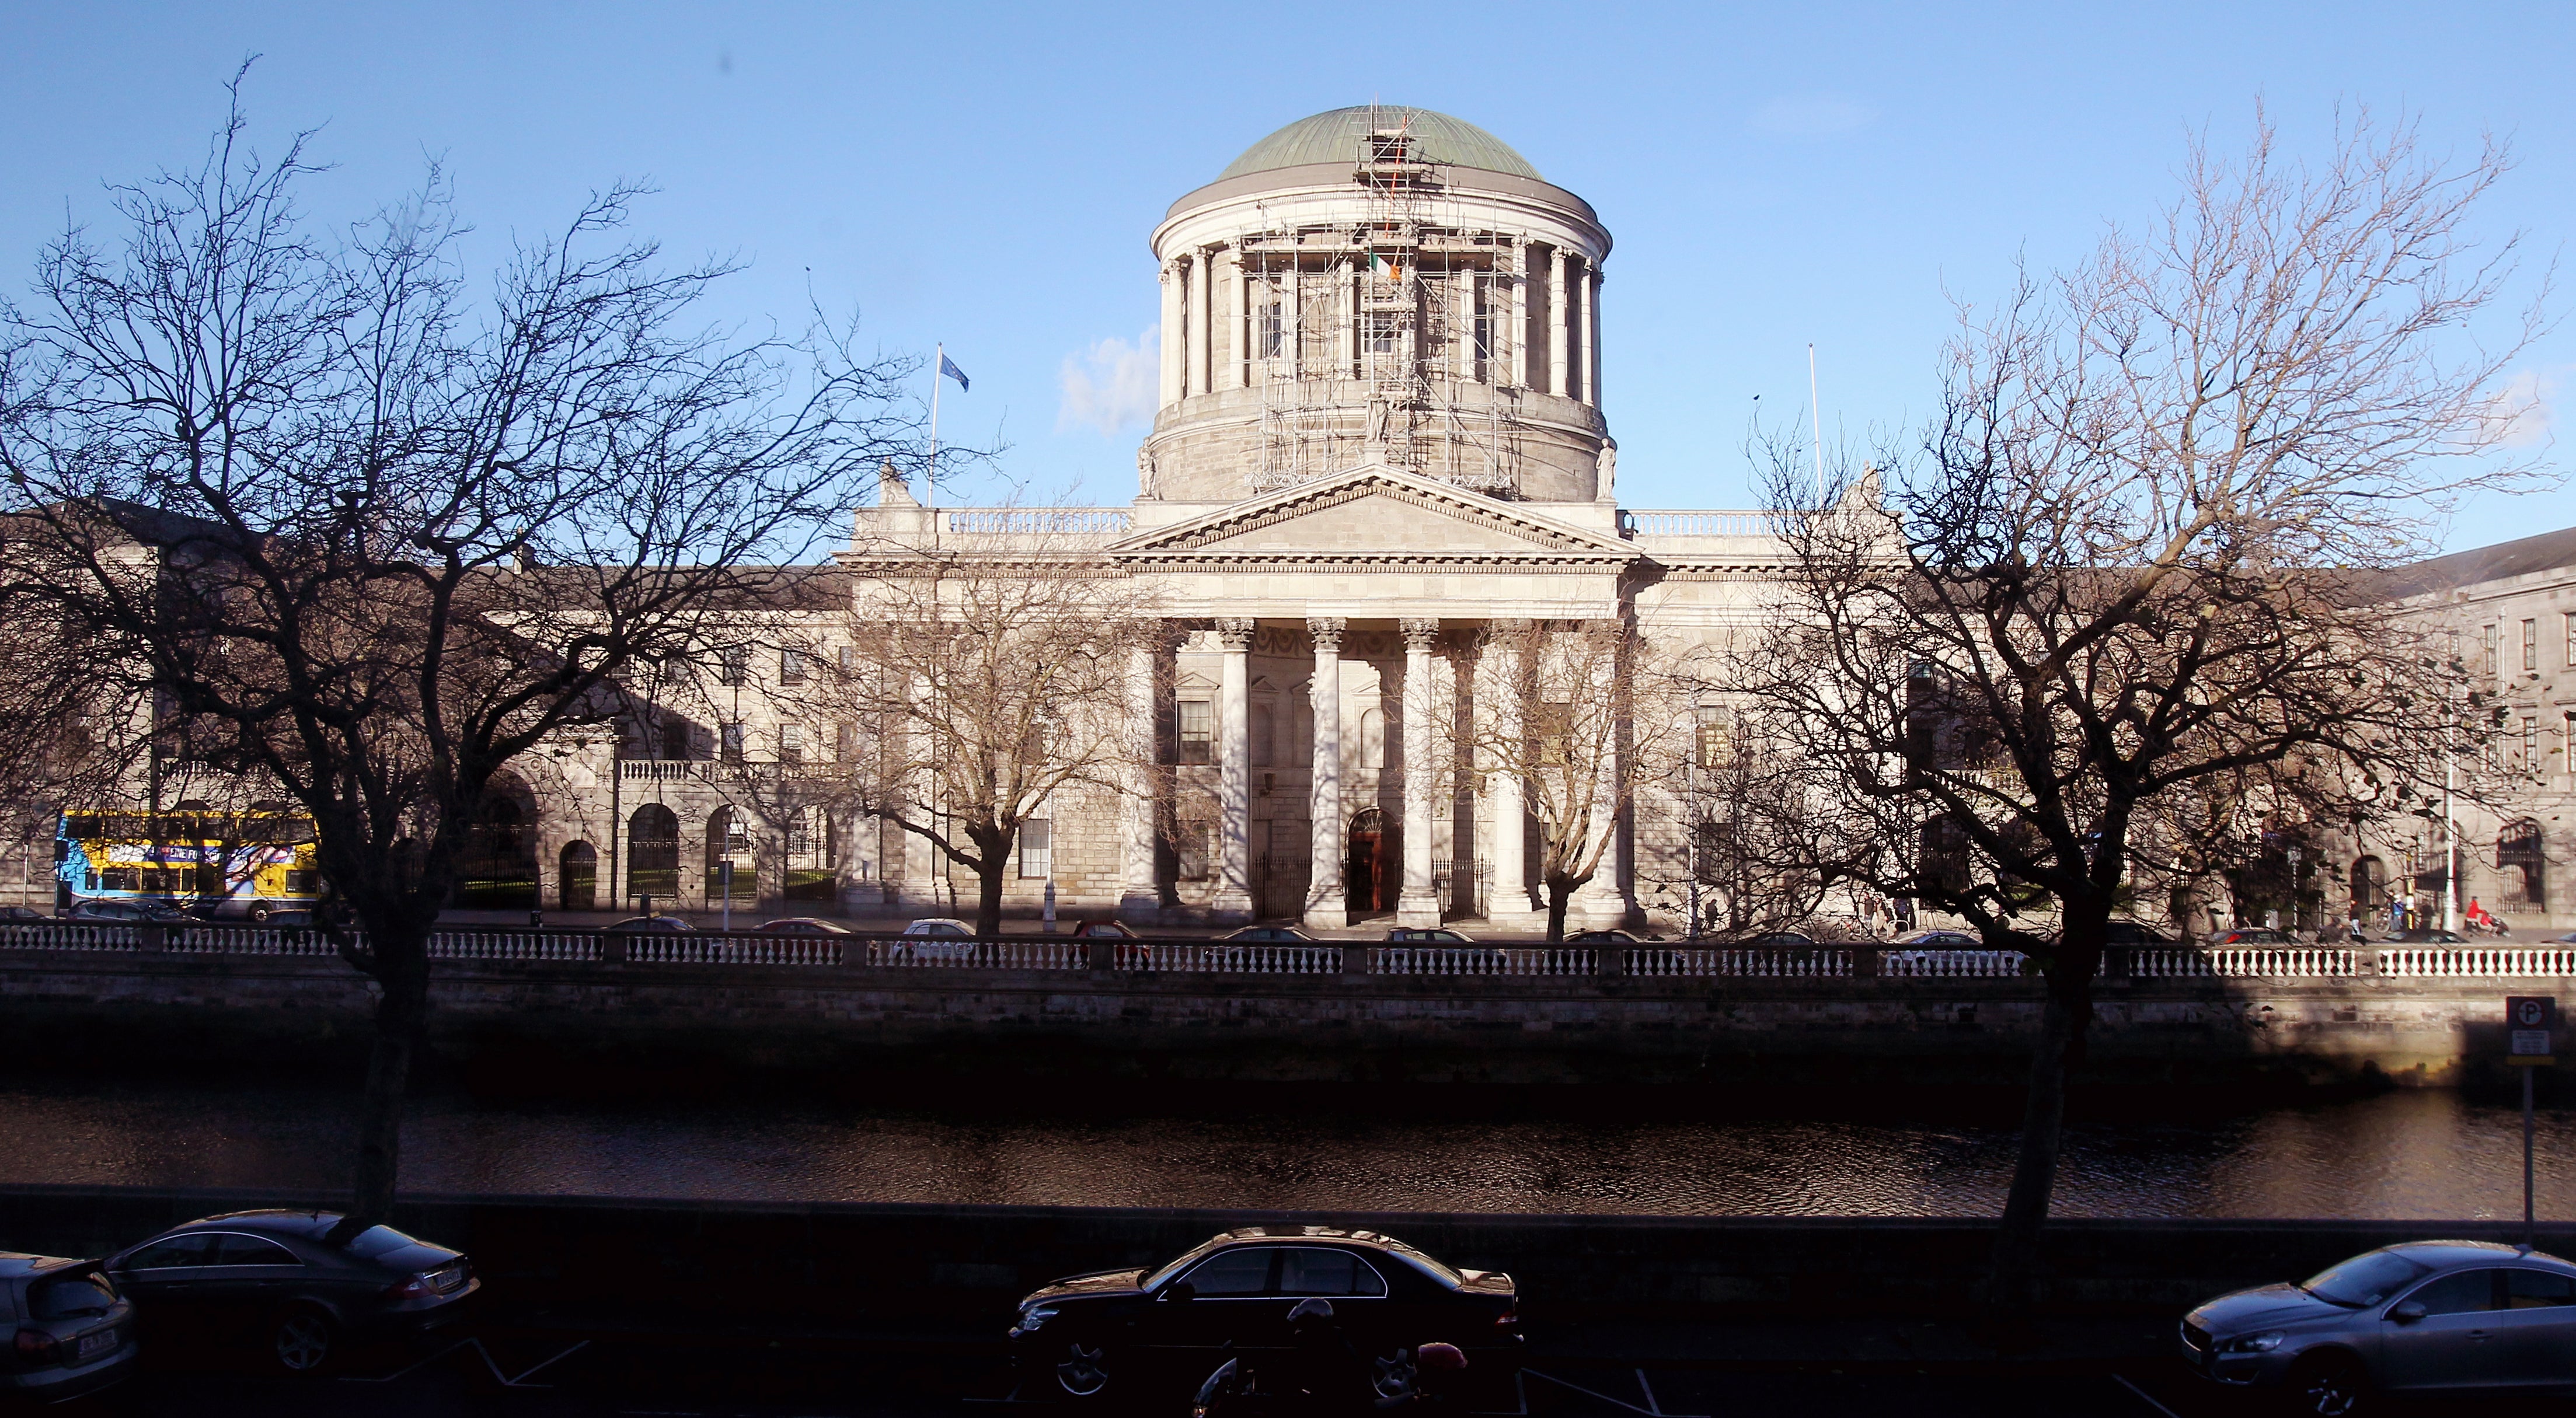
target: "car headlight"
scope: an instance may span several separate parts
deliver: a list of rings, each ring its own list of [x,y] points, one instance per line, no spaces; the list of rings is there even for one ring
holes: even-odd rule
[[[1024,1330],[1034,1330],[1059,1314],[1058,1308],[1052,1305],[1040,1304],[1024,1311],[1020,1318],[1020,1327]]]
[[[2286,1333],[2281,1331],[2267,1331],[2233,1338],[2223,1342],[2219,1347],[2222,1353],[2267,1353],[2278,1349],[2286,1339]]]

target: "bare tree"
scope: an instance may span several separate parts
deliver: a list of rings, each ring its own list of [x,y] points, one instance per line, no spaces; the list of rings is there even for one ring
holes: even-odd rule
[[[335,242],[316,234],[295,203],[310,166],[300,137],[272,164],[251,151],[236,103],[200,166],[115,192],[126,235],[112,252],[75,229],[43,253],[31,301],[7,309],[1,456],[17,496],[7,590],[70,626],[108,682],[192,733],[210,760],[268,777],[314,824],[320,870],[356,928],[330,927],[343,957],[381,988],[352,1188],[358,1218],[383,1218],[395,1195],[402,1097],[428,1014],[428,933],[456,883],[477,810],[502,767],[552,734],[611,715],[628,669],[699,654],[721,607],[757,590],[855,499],[856,477],[911,437],[890,406],[900,365],[852,363],[832,337],[743,343],[693,324],[695,302],[723,267],[661,271],[651,244],[613,242],[636,189],[595,195],[556,239],[517,250],[479,309],[460,272],[459,232],[439,180]]]
[[[1507,775],[1518,786],[1523,807],[1538,825],[1538,883],[1546,892],[1547,940],[1563,941],[1569,904],[1576,892],[1595,879],[1618,844],[1620,827],[1645,784],[1677,781],[1688,731],[1688,686],[1671,651],[1641,635],[1633,620],[1617,620],[1497,622],[1478,635],[1471,659],[1482,668],[1495,711],[1455,717],[1465,738],[1457,758],[1485,772]],[[1505,824],[1502,851],[1518,850]]]
[[[2441,651],[2407,626],[2378,572],[2423,551],[2432,512],[2465,489],[2524,486],[2534,469],[2493,455],[2502,431],[2489,397],[2520,341],[2478,346],[2463,334],[2497,299],[2509,255],[2478,257],[2463,233],[2470,207],[2506,170],[2493,148],[2453,169],[2419,156],[2413,131],[2359,120],[2342,129],[2330,159],[2309,170],[2278,157],[2268,124],[2240,163],[2192,150],[2181,198],[2143,238],[2112,234],[2088,262],[2053,280],[2027,278],[1992,318],[1964,322],[1926,449],[1881,493],[1874,474],[1844,477],[1832,508],[1809,506],[1804,462],[1775,461],[1770,497],[1793,555],[1779,637],[1737,669],[1768,741],[1805,755],[1811,809],[1843,834],[1825,853],[1827,869],[1959,914],[1996,946],[2029,952],[2045,979],[2018,1163],[1998,1237],[1990,1294],[2008,1308],[2025,1304],[2059,1160],[2065,1080],[2081,1059],[2108,925],[2144,843],[2185,825],[2194,796],[2242,795],[2275,825],[2385,809],[2462,730],[2448,711]]]
[[[1004,891],[1023,827],[1076,797],[1136,791],[1138,766],[1151,761],[1150,724],[1136,723],[1128,700],[1130,652],[1158,628],[1141,583],[1116,567],[1041,533],[950,538],[937,547],[890,548],[870,559],[852,630],[852,667],[835,676],[821,698],[876,747],[875,758],[841,785],[858,812],[898,827],[977,879],[976,930],[987,935],[1000,931]]]

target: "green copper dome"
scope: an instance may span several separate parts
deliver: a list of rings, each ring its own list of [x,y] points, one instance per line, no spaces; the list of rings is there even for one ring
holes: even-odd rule
[[[1255,143],[1220,174],[1219,181],[1254,173],[1311,164],[1350,164],[1358,156],[1358,140],[1372,131],[1372,122],[1384,127],[1404,125],[1417,141],[1414,150],[1425,161],[1543,180],[1535,168],[1512,148],[1487,131],[1455,117],[1423,109],[1363,105],[1327,111],[1289,124]]]

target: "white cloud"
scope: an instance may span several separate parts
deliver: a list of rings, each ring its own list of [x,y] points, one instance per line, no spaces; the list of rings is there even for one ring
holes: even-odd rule
[[[1756,109],[1751,121],[1754,127],[1765,132],[1793,136],[1818,136],[1852,131],[1868,125],[1876,119],[1877,111],[1859,102],[1829,93],[1777,98]]]
[[[1065,357],[1060,372],[1061,396],[1056,431],[1089,428],[1109,437],[1132,425],[1149,421],[1157,410],[1159,352],[1159,325],[1147,328],[1133,343],[1114,337],[1102,339],[1083,352]]]
[[[2530,448],[2551,442],[2555,434],[2556,406],[2564,376],[2576,366],[2526,369],[2512,376],[2490,400],[2485,415],[2501,445],[2510,448]]]

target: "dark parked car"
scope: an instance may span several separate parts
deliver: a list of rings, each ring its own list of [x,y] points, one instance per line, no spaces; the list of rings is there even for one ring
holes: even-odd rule
[[[1399,928],[1388,929],[1384,941],[1390,944],[1444,945],[1457,945],[1474,944],[1473,938],[1453,930],[1432,928]]]
[[[1426,1342],[1448,1342],[1467,1352],[1474,1370],[1507,1386],[1520,1358],[1516,1289],[1509,1275],[1451,1268],[1388,1236],[1315,1227],[1269,1227],[1227,1231],[1154,1270],[1105,1270],[1053,1281],[1023,1299],[1010,1336],[1022,1397],[1056,1396],[1132,1405],[1140,1392],[1174,1386],[1183,1395],[1230,1358],[1286,1352],[1292,1342],[1288,1314],[1305,1297],[1329,1298],[1342,1331],[1367,1363],[1381,1396],[1399,1396],[1411,1387],[1414,1350]]]
[[[694,933],[696,928],[685,920],[671,916],[654,915],[624,918],[606,927],[606,931],[613,933]]]
[[[21,905],[0,906],[0,922],[24,922],[51,919],[46,914],[33,908]]]
[[[97,1262],[0,1251],[0,1325],[14,1332],[12,1345],[0,1354],[0,1394],[51,1403],[101,1389],[129,1375],[138,1352],[134,1309]]]
[[[333,1212],[264,1210],[214,1215],[164,1232],[103,1262],[119,1288],[132,1298],[152,1336],[251,1345],[286,1370],[305,1373],[322,1367],[346,1340],[420,1332],[458,1318],[463,1301],[481,1287],[465,1256],[384,1226],[361,1226]]]
[[[2470,939],[2452,931],[2436,927],[2418,927],[2400,931],[2386,938],[2388,943],[2409,944],[2470,944]]]
[[[2261,927],[2244,927],[2214,933],[2207,939],[2211,947],[2295,944],[2290,937],[2277,929]]]
[[[759,933],[810,936],[833,936],[854,934],[845,926],[825,919],[809,917],[776,918],[762,923],[756,929]]]
[[[1297,928],[1284,926],[1246,926],[1216,938],[1219,942],[1234,943],[1308,944],[1317,943],[1317,939]]]
[[[1619,929],[1599,929],[1571,933],[1566,938],[1567,945],[1618,946],[1659,943],[1661,938],[1652,934],[1642,935]]]
[[[1819,942],[1807,934],[1791,931],[1773,931],[1759,934],[1735,943],[1748,947],[1804,949],[1818,948]]]
[[[2298,1411],[2334,1418],[2362,1413],[2380,1391],[2427,1396],[2475,1390],[2479,1395],[2576,1389],[2576,1265],[2549,1255],[2494,1243],[2430,1240],[2389,1246],[2351,1258],[2297,1285],[2275,1284],[2221,1296],[2189,1312],[2179,1331],[2184,1358],[2195,1371],[2221,1384],[2286,1390]]]
[[[1139,935],[1122,922],[1109,919],[1075,921],[1070,933],[1073,938],[1141,939]]]

